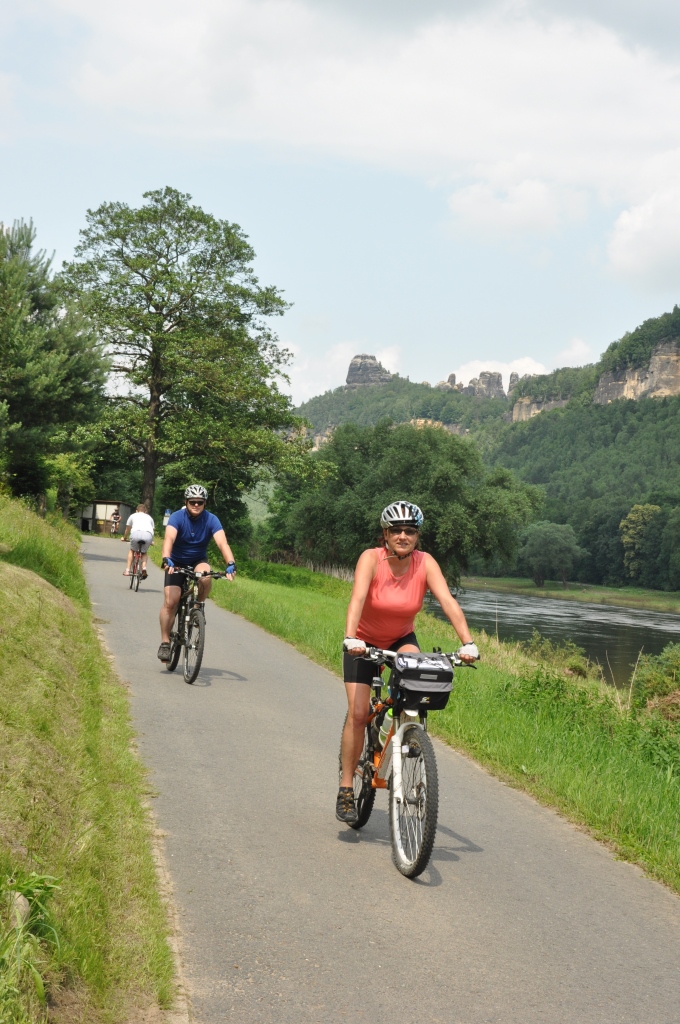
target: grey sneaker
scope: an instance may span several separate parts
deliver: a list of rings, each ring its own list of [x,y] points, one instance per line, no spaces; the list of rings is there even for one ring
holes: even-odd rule
[[[171,652],[170,643],[161,643],[158,650],[157,657],[163,662],[169,662],[170,660]]]
[[[354,823],[358,820],[358,816],[353,789],[352,787],[340,787],[338,793],[336,804],[336,818],[341,821],[350,824]]]

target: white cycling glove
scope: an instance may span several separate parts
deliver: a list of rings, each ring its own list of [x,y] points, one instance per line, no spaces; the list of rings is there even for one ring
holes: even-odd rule
[[[473,657],[476,661],[480,659],[478,648],[474,642],[468,642],[459,648],[456,653],[458,657]]]
[[[345,637],[343,644],[343,648],[348,651],[358,649],[366,650],[366,645],[364,641],[357,638]]]

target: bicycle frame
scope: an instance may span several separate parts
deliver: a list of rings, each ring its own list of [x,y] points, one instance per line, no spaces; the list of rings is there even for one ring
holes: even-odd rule
[[[406,728],[416,726],[427,732],[427,711],[420,712],[401,710],[398,727],[392,725],[380,752],[373,751],[373,769],[371,784],[373,789],[385,789],[388,785],[388,780],[392,775],[392,787],[397,799],[401,801],[403,797],[402,776],[403,739]],[[388,664],[392,668],[397,652],[368,647],[364,657],[380,665]],[[384,702],[379,696],[378,704],[369,717],[369,725],[383,709],[396,706],[390,696]],[[466,664],[453,651],[445,654],[455,668]]]

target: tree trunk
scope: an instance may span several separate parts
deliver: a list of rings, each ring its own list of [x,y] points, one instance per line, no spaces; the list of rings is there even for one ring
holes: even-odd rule
[[[534,570],[533,577],[534,582],[537,587],[542,587],[545,581],[544,577],[538,572]]]
[[[148,412],[148,432],[144,447],[142,493],[142,502],[146,507],[147,512],[151,514],[153,505],[158,467],[158,456],[156,445],[160,407],[160,395],[153,387],[150,392],[150,398]]]

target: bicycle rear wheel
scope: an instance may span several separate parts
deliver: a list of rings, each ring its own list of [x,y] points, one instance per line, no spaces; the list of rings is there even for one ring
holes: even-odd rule
[[[134,589],[136,593],[138,591],[141,579],[141,555],[137,552],[137,557],[134,566]]]
[[[133,553],[133,558],[130,570],[130,576],[129,585],[130,589],[133,589],[134,582],[136,569],[135,562],[135,557]]]
[[[365,729],[363,750],[353,777],[353,787],[358,816],[357,822],[348,823],[354,830],[362,827],[368,822],[374,806],[376,791],[371,784],[372,773],[368,767],[370,763],[372,748],[370,744],[369,726]],[[342,753],[340,747],[339,758],[339,778],[342,774]],[[348,720],[345,716],[345,725]]]
[[[402,747],[408,747],[408,752],[403,754],[402,767],[402,784],[403,800],[398,801],[394,792],[393,777],[389,792],[389,818],[393,861],[398,870],[407,877],[415,878],[425,870],[431,855],[436,833],[438,813],[438,777],[435,755],[431,740],[421,727],[414,726],[405,730]]]
[[[199,672],[203,656],[205,637],[205,619],[202,611],[195,607],[191,613],[187,627],[184,657],[184,681],[190,684],[194,682]]]

